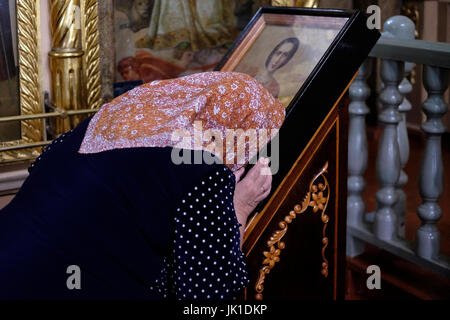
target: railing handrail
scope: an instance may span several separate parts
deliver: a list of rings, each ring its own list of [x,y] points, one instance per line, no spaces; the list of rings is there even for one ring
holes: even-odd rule
[[[368,56],[378,58],[403,61],[412,62],[418,64],[433,66],[450,69],[450,43],[426,41],[422,40],[410,40],[385,37],[387,36],[382,36],[378,41]]]
[[[441,136],[445,130],[442,120],[448,108],[443,96],[449,86],[450,74],[450,43],[414,40],[414,24],[409,18],[402,16],[394,16],[385,21],[383,35],[369,55],[373,58],[380,58],[379,75],[383,84],[382,90],[378,94],[378,100],[382,106],[378,114],[378,121],[382,128],[378,148],[375,167],[379,188],[375,193],[376,207],[375,212],[367,212],[363,195],[366,182],[364,176],[368,162],[368,145],[365,124],[365,118],[369,111],[366,101],[371,91],[367,81],[373,65],[373,59],[367,59],[359,69],[359,73],[349,89],[350,100],[349,111],[348,169],[347,226],[347,256],[354,257],[365,251],[364,243],[370,243],[395,255],[450,278],[450,258],[441,252],[441,234],[437,226],[444,213],[438,202],[444,191],[443,163],[441,148]],[[409,241],[405,234],[407,203],[408,196],[403,189],[408,181],[408,176],[404,169],[408,162],[410,150],[406,122],[407,113],[412,107],[406,96],[414,89],[408,78],[414,63],[421,66],[423,87],[427,93],[427,97],[421,102],[426,119],[420,126],[426,137],[418,181],[419,193],[422,201],[415,211],[422,223],[417,229],[414,241]]]

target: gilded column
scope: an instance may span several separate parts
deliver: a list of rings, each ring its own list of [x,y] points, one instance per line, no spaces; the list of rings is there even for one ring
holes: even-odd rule
[[[101,83],[100,60],[99,28],[98,7],[98,0],[83,0],[81,3],[81,14],[82,48],[84,49],[85,53],[83,57],[84,61],[84,68],[86,100],[86,108],[95,109],[100,107],[102,102],[101,92],[102,88]]]
[[[49,55],[49,63],[52,80],[52,101],[54,105],[62,111],[83,109],[85,105],[85,91],[83,85],[83,67],[82,60],[83,52],[81,44],[81,21],[80,0],[50,0],[50,18],[52,42],[52,49]],[[52,123],[54,134],[58,135],[69,130],[78,124],[81,119],[79,116],[72,117],[58,118]]]

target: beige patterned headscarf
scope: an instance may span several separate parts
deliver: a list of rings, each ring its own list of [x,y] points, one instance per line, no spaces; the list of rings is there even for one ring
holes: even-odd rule
[[[284,106],[267,91],[259,82],[246,74],[231,72],[204,72],[175,79],[154,81],[135,88],[107,103],[96,113],[90,122],[79,151],[81,153],[96,153],[112,149],[142,147],[163,147],[170,146],[185,149],[210,151],[234,171],[254,157],[270,140],[277,133],[283,122],[285,114]]]

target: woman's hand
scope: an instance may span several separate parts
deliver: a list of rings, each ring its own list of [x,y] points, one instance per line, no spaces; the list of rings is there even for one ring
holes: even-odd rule
[[[243,236],[247,219],[251,212],[255,209],[259,202],[266,198],[269,194],[271,189],[272,176],[270,173],[270,169],[268,165],[269,161],[267,158],[260,158],[257,163],[241,181],[241,177],[246,169],[242,168],[235,172],[236,179],[236,183],[234,195],[234,205],[237,218],[242,227],[241,228],[241,243],[242,245]]]

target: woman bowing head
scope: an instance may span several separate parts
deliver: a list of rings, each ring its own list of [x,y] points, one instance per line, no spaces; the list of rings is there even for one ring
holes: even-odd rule
[[[248,215],[270,193],[271,179],[268,160],[262,157],[243,178],[245,164],[255,157],[277,132],[284,119],[284,107],[258,82],[246,74],[227,72],[206,72],[175,79],[156,81],[142,85],[105,104],[95,115],[53,141],[30,167],[30,174],[13,200],[0,214],[0,299],[40,298],[45,299],[230,299],[238,295],[248,282],[245,258],[240,248]]]

